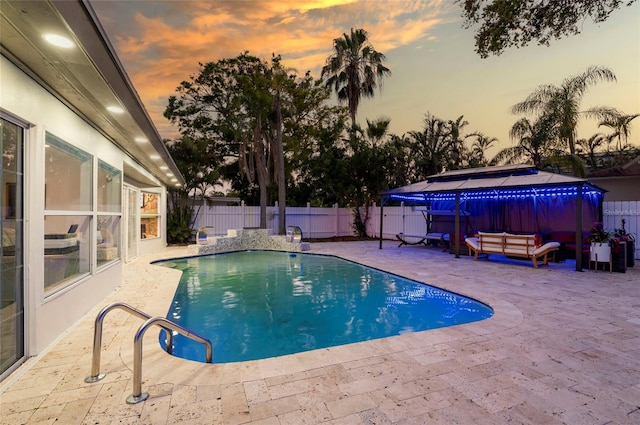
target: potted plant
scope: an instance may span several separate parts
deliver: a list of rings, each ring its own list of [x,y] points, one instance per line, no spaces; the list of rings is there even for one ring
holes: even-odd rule
[[[633,267],[635,262],[634,256],[635,254],[635,235],[627,232],[625,228],[626,220],[622,218],[621,223],[621,228],[616,228],[614,231],[614,237],[620,241],[626,243],[626,267]]]
[[[610,232],[604,229],[601,223],[594,223],[594,225],[591,230],[591,240],[590,261],[603,262],[611,262],[611,246],[610,246],[612,238]]]

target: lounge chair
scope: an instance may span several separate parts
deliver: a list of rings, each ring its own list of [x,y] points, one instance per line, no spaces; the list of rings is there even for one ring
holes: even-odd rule
[[[400,242],[399,247],[403,245],[417,245],[421,244],[428,245],[429,241],[435,241],[442,242],[445,235],[445,233],[429,233],[420,235],[412,234],[399,233],[395,236]]]

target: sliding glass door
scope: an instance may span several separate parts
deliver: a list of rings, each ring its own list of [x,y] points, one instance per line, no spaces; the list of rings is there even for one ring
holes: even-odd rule
[[[0,198],[1,206],[0,229],[2,233],[2,242],[0,246],[0,253],[2,260],[0,271],[0,379],[23,361],[25,353],[24,339],[24,276],[23,251],[24,247],[23,236],[24,231],[23,218],[23,144],[24,132],[23,128],[0,117],[0,151],[2,152]]]

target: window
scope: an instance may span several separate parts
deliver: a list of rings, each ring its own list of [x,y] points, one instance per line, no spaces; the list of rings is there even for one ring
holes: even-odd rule
[[[121,213],[122,195],[122,183],[121,172],[117,169],[100,160],[98,162],[98,182],[97,186],[98,202],[98,211],[103,212],[113,212],[119,214]]]
[[[93,156],[47,133],[46,137],[45,170],[45,210],[74,211],[90,211],[92,207],[93,167]]]
[[[142,192],[142,203],[140,215],[141,217],[141,239],[156,238],[160,236],[159,229],[160,218],[159,213],[159,201],[160,197],[159,194],[154,193]]]
[[[44,284],[46,296],[53,293],[81,277],[91,272],[91,241],[93,213],[92,209],[93,177],[93,156],[47,133],[45,139],[45,230],[44,241],[45,275]]]
[[[121,223],[122,207],[122,171],[100,160],[96,161],[94,156],[48,133],[45,138],[45,233],[44,238],[45,276],[44,283],[46,296],[54,293],[99,268],[120,258]]]

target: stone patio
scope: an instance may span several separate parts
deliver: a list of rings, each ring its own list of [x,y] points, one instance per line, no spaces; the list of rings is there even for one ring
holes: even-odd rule
[[[187,248],[169,248],[158,255],[140,258],[125,266],[122,285],[41,356],[30,359],[0,385],[0,423],[5,424],[282,424],[640,424],[640,266],[623,273],[576,272],[572,261],[534,270],[530,262],[494,257],[476,262],[470,257],[456,258],[433,247],[396,247],[396,242],[385,241],[383,251],[373,242],[312,243],[311,253],[333,254],[479,299],[495,308],[494,317],[479,322],[250,362],[208,365],[175,358],[162,351],[157,343],[158,330],[147,331],[143,346],[142,389],[151,395],[146,401],[131,406],[124,401],[132,392],[133,336],[143,321],[116,309],[105,320],[101,370],[107,378],[89,385],[83,380],[90,372],[94,318],[101,309],[112,302],[125,302],[152,315],[166,315],[181,272],[149,264],[153,260],[187,255]]]

